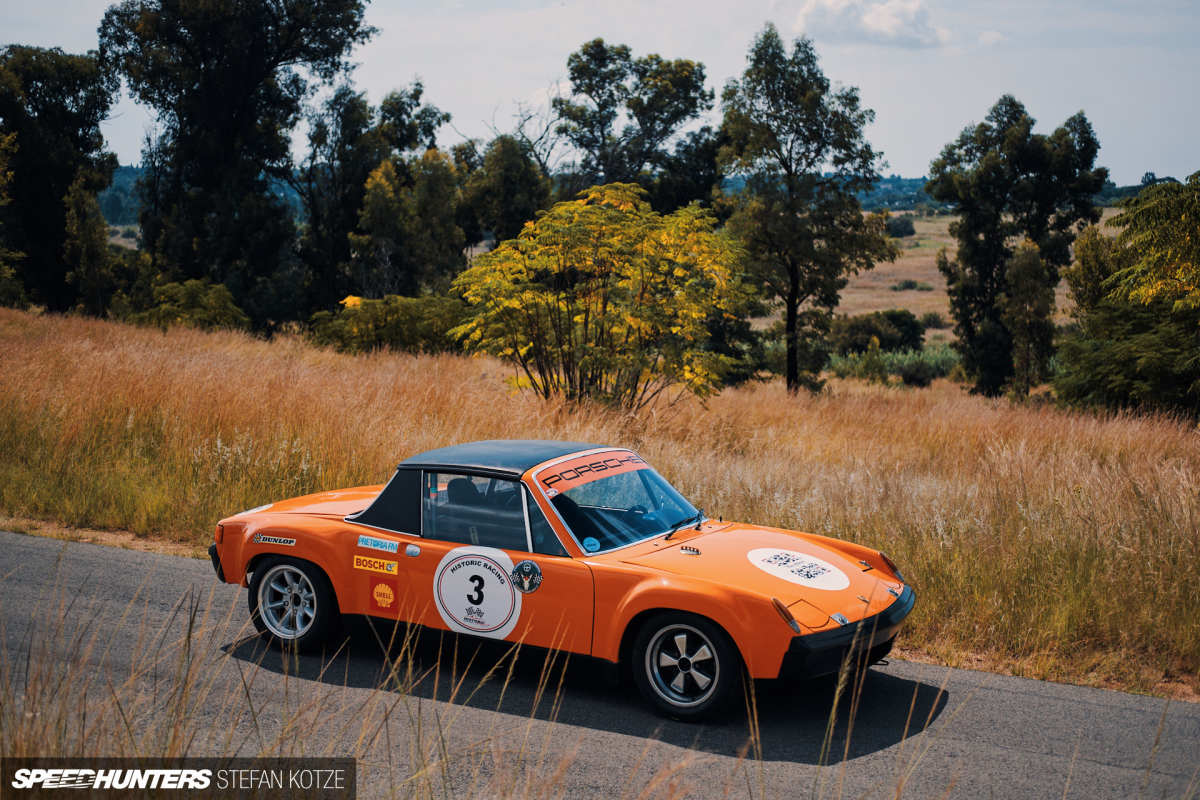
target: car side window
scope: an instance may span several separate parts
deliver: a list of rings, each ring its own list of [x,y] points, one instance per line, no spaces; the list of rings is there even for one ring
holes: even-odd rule
[[[522,551],[528,549],[520,489],[516,481],[450,473],[425,472],[422,499],[422,537],[444,541]]]
[[[568,556],[568,554],[550,525],[541,509],[526,489],[527,495],[526,499],[528,509],[530,530],[533,549],[535,553],[554,556]]]

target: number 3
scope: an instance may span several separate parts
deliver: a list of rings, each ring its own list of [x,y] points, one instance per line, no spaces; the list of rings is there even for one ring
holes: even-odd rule
[[[483,588],[485,584],[485,579],[481,576],[477,574],[469,576],[470,581],[474,586],[474,591],[466,596],[469,604],[474,605],[478,605],[482,604],[484,597],[483,592]]]

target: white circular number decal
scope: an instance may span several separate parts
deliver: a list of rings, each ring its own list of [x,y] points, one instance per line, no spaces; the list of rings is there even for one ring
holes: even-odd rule
[[[510,557],[501,550],[487,547],[460,547],[449,551],[441,560],[435,573],[434,584],[434,596],[439,613],[449,628],[453,631],[503,639],[512,632],[520,616],[522,595],[515,590],[510,576],[514,566]]]
[[[842,570],[819,558],[796,551],[772,548],[757,548],[747,554],[750,562],[760,569],[774,576],[793,583],[816,589],[835,591],[845,589],[849,584],[849,578]]]

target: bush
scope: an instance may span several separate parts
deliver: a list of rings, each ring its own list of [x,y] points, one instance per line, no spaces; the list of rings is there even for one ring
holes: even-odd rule
[[[841,355],[866,352],[874,340],[881,351],[889,352],[909,349],[918,350],[923,346],[924,326],[911,312],[904,309],[893,309],[850,317],[844,316],[833,320],[830,336],[830,342],[834,352]]]
[[[342,352],[359,353],[384,348],[413,352],[444,352],[458,349],[456,339],[448,332],[463,321],[467,306],[455,297],[430,295],[415,297],[387,295],[380,299],[366,299],[350,295],[341,302],[342,308],[335,312],[323,311],[315,313],[310,321],[309,338],[316,344],[332,346]]]
[[[887,235],[896,238],[902,238],[915,235],[915,228],[912,220],[912,216],[907,214],[888,218],[885,224]]]
[[[950,323],[939,312],[927,312],[920,317],[920,322],[926,330],[940,330],[950,328]]]
[[[949,376],[959,364],[959,354],[946,344],[928,346],[922,350],[907,350],[895,352],[878,351],[872,348],[862,353],[832,356],[828,367],[838,378],[855,378],[874,381],[886,380],[886,376],[897,375],[906,386],[927,386],[935,379]]]
[[[933,286],[929,284],[911,279],[903,279],[889,288],[895,292],[912,290],[919,291],[933,291]]]
[[[245,313],[236,305],[228,288],[220,283],[214,284],[207,280],[192,279],[181,283],[167,283],[153,289],[154,305],[146,310],[130,314],[129,318],[133,323],[158,326],[165,331],[168,327],[179,325],[206,329],[223,328],[244,329],[249,326],[249,320]]]
[[[1149,305],[1108,299],[1089,311],[1084,325],[1065,335],[1059,342],[1053,385],[1060,399],[1072,405],[1113,409],[1132,409],[1181,413],[1194,418],[1200,415],[1200,310],[1175,310],[1170,301],[1156,301]]]

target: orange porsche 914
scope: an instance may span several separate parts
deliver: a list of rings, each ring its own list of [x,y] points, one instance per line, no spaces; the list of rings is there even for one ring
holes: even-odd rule
[[[881,552],[848,542],[810,534],[708,518],[635,453],[627,449],[557,441],[481,441],[432,450],[402,461],[386,485],[336,490],[273,503],[221,520],[209,551],[218,579],[247,586],[250,616],[263,635],[305,650],[320,648],[336,630],[342,614],[364,615],[582,654],[627,666],[643,695],[662,712],[683,720],[705,716],[728,700],[744,676],[755,679],[816,676],[883,660],[916,598],[895,565]]]

